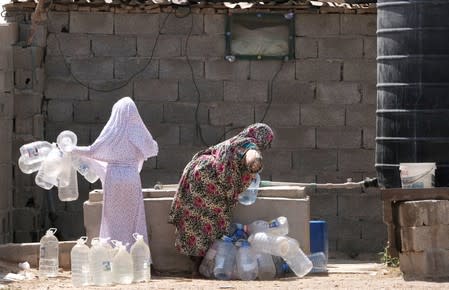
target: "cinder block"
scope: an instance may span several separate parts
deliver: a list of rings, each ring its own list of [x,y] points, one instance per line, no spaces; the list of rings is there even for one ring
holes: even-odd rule
[[[201,125],[200,127],[201,131],[202,141],[196,126],[194,125],[180,125],[180,144],[186,146],[200,146],[211,145],[219,143],[224,140],[225,132],[225,126],[217,126]]]
[[[42,94],[24,93],[16,93],[14,100],[14,111],[16,119],[23,119],[32,118],[36,114],[40,114],[42,109],[41,106],[42,98]]]
[[[364,37],[363,39],[364,49],[363,53],[364,57],[365,58],[372,60],[375,60],[377,56],[377,37],[373,37]]]
[[[47,56],[62,56],[66,57],[81,56],[90,56],[92,53],[90,49],[91,45],[91,42],[87,34],[63,33],[52,33],[48,35],[47,42],[47,51],[46,49]],[[95,41],[98,38],[94,38]]]
[[[7,48],[18,41],[18,22],[9,22],[11,23],[6,23],[1,25],[0,28],[0,39],[2,39],[2,41],[0,45],[0,49],[3,48]]]
[[[78,144],[81,146],[85,145],[89,145],[93,142],[90,142],[90,129],[95,126],[90,124],[88,125],[71,122],[70,123],[64,122],[65,123],[60,122],[56,123],[57,122],[47,122],[46,127],[45,136],[45,140],[48,140],[50,142],[55,142],[57,137],[62,131],[67,130],[71,130],[77,135],[78,139]],[[35,189],[36,187],[34,184],[33,186]],[[104,125],[100,127],[103,128]],[[96,137],[99,135],[95,136]]]
[[[309,36],[314,37],[321,36],[338,35],[340,32],[340,14],[296,14],[295,23],[295,27],[296,35],[301,36]]]
[[[225,31],[225,23],[226,19],[224,14],[206,14],[208,15],[204,15],[204,29],[206,34],[219,34],[223,35]]]
[[[369,149],[375,149],[376,141],[375,142],[376,134],[374,126],[369,128],[363,128],[362,135],[363,133],[363,144],[362,148]]]
[[[268,81],[252,81],[248,80],[246,81],[224,81],[224,101],[227,102],[257,103],[266,103],[268,96]]]
[[[349,170],[330,171],[326,171],[322,171],[317,173],[316,178],[316,183],[344,183],[348,181],[348,179],[352,179],[354,181],[358,181],[363,178],[363,174]],[[319,193],[332,192],[335,194],[342,192],[340,189],[315,189]],[[342,191],[345,192],[357,193],[357,194],[361,192],[361,189],[348,189]]]
[[[178,82],[175,80],[144,79],[143,79],[139,79],[134,82],[134,95],[136,99],[140,101],[161,102],[167,102],[176,101],[178,98]]]
[[[361,223],[362,235],[362,239],[367,240],[379,240],[377,239],[387,240],[387,226],[376,218],[376,220],[364,219],[362,219]]]
[[[187,39],[183,39],[182,43],[183,55],[195,57],[223,57],[225,54],[225,39],[223,36],[211,35],[195,35],[188,38],[188,39],[187,46],[185,42]],[[186,48],[186,51],[183,49]]]
[[[321,128],[317,128],[317,148],[345,148],[349,149],[356,148],[361,148],[362,142],[362,130],[358,128],[348,127],[327,127]]]
[[[382,208],[382,203],[380,199],[380,194],[367,194],[351,193],[347,191],[338,194],[338,216],[350,218],[365,218],[371,220],[381,220]]]
[[[29,231],[36,230],[37,228],[37,220],[36,215],[38,214],[35,209],[29,208],[15,208],[13,211],[13,226],[14,230],[21,231]]]
[[[179,100],[189,102],[196,102],[199,97],[202,102],[222,102],[224,99],[224,81],[205,80],[196,80],[196,85],[190,80],[183,80],[179,81]],[[198,87],[199,93],[197,90]]]
[[[310,60],[307,59],[303,60],[296,60],[296,79],[303,81],[326,81],[330,80],[339,81],[341,78],[341,72],[342,62],[338,60]]]
[[[47,35],[48,31],[47,29],[47,25],[35,25],[35,26],[30,36],[29,40],[31,41],[31,45],[34,46],[45,48],[47,45]]]
[[[133,97],[133,84],[130,82],[127,83],[126,80],[110,80],[108,81],[93,81],[89,82],[89,99],[95,101],[116,101],[123,97],[128,96]]]
[[[88,100],[88,88],[83,86],[76,82],[71,80],[54,78],[48,78],[46,86],[45,95],[47,99],[72,100]]]
[[[321,82],[317,84],[316,98],[318,102],[329,104],[352,104],[359,103],[361,99],[361,95],[360,88],[358,83],[350,82]]]
[[[57,56],[46,56],[44,67],[45,67],[45,73],[48,79],[49,78],[60,78],[69,77],[71,74],[70,70],[70,65],[67,60],[63,57]]]
[[[40,114],[37,114],[33,116],[33,137],[37,139],[38,140],[44,140],[44,115]]]
[[[28,135],[32,135],[33,131],[33,117],[31,116],[32,117],[20,118],[16,118],[15,121],[15,133],[18,134]]]
[[[293,149],[302,148],[316,148],[316,132],[315,128],[302,126],[300,127],[276,127],[272,128],[274,131],[275,137],[272,143],[272,148],[289,148]]]
[[[109,80],[113,79],[114,68],[113,59],[109,57],[94,57],[96,58],[76,59],[71,59],[71,70],[73,74],[80,80]]]
[[[195,79],[200,79],[204,77],[204,62],[200,60],[191,60],[188,62],[184,59],[161,59],[159,63],[159,77],[162,79],[176,79],[180,80],[185,79],[192,80],[192,69]]]
[[[11,71],[4,71],[0,70],[0,93],[11,92],[12,92],[14,86],[13,77],[13,72]]]
[[[39,47],[22,47],[17,45],[13,47],[13,56],[14,68],[17,69],[31,70],[42,66],[43,60],[43,48]]]
[[[0,167],[0,211],[3,210],[10,210],[12,205],[12,166],[9,164],[1,164]],[[3,150],[7,149],[2,146],[1,150]],[[6,229],[2,229],[2,233],[4,233]]]
[[[145,196],[144,201],[150,245],[153,261],[153,265],[157,270],[169,272],[178,271],[185,271],[190,269],[190,263],[187,257],[176,252],[174,246],[174,236],[175,228],[166,222],[166,217],[173,199],[174,190],[167,191],[164,195],[158,194],[156,190],[149,189]],[[234,221],[240,223],[247,224],[257,219],[271,220],[281,215],[286,216],[289,221],[289,236],[298,240],[304,252],[310,253],[309,229],[310,209],[308,197],[304,198],[289,198],[283,197],[282,189],[273,192],[272,197],[259,197],[256,203],[250,207],[245,207],[241,205],[237,205],[233,213]],[[101,217],[102,205],[102,201],[94,202],[89,200],[84,203],[84,210],[85,214],[84,219],[87,235],[90,237],[98,236]]]
[[[449,249],[449,225],[442,225],[425,226],[407,227],[401,227],[400,229],[402,246],[401,251],[406,252],[410,251],[417,252],[422,251],[433,248]]]
[[[195,153],[199,151],[199,148],[193,147],[188,147],[178,148],[180,147],[172,148],[165,147],[163,148],[159,148],[159,152],[157,158],[157,169],[174,169],[181,173],[184,168],[188,162],[192,159],[192,157]]]
[[[33,87],[33,72],[30,70],[16,69],[14,73],[14,86],[16,89],[23,90],[31,90]]]
[[[375,240],[355,239],[338,239],[336,242],[337,246],[336,247],[336,251],[339,252],[346,253],[350,256],[357,256],[360,254],[366,253],[367,251],[373,253],[380,252],[382,251],[386,241],[380,238]]]
[[[85,230],[83,225],[80,221],[82,220],[83,216],[82,205],[80,205],[79,211],[60,211],[56,212],[57,218],[54,224],[55,227],[58,228],[58,231],[62,240],[71,240],[73,241],[78,239],[85,234]]]
[[[2,135],[2,139],[0,141],[0,163],[4,163],[9,164],[13,160],[11,155],[12,151],[12,139],[10,138],[4,138]],[[1,134],[7,135],[11,135],[12,131],[8,132],[9,131],[0,131]],[[2,121],[4,120],[0,120],[0,122]]]
[[[113,104],[112,102],[90,101],[85,101],[81,102],[73,102],[73,109],[74,111],[73,116],[74,122],[91,123],[104,123],[109,119],[110,115],[110,109]]]
[[[314,217],[331,216],[335,219],[337,216],[337,195],[334,193],[322,193],[316,194],[312,193],[310,194],[311,208],[311,216]]]
[[[296,37],[295,50],[295,56],[297,59],[300,58],[317,58],[318,56],[318,43],[317,39],[305,37]]]
[[[162,122],[163,118],[163,104],[156,104],[148,102],[143,102],[137,101],[136,104],[139,110],[139,112],[142,118],[146,125],[151,127],[152,124],[158,123]]]
[[[135,36],[128,36],[106,35],[100,35],[92,38],[92,51],[95,56],[131,56],[136,56],[137,48],[137,41]]]
[[[275,103],[287,104],[292,103],[306,104],[314,102],[315,92],[315,83],[311,82],[289,81],[280,80],[273,83],[272,96],[272,102]]]
[[[69,28],[69,13],[67,12],[52,11],[48,11],[47,16],[48,14],[48,19],[47,23],[48,27],[48,32],[53,33],[58,33],[63,32],[63,29],[66,29],[67,32]]]
[[[399,218],[399,224],[404,227],[425,226],[448,225],[449,221],[447,217],[447,213],[449,212],[449,200],[418,200],[416,201],[410,201],[402,202],[399,206],[398,214]]]
[[[256,121],[261,121],[265,122],[273,126],[280,126],[291,127],[298,126],[300,122],[300,106],[297,104],[271,104],[270,106],[267,104],[262,105],[258,104],[260,105],[255,105],[255,117]]]
[[[246,104],[224,103],[227,105],[221,104],[217,104],[210,108],[209,112],[210,124],[219,126],[221,125],[230,126],[246,126],[255,122],[254,115],[254,106],[251,104]]]
[[[200,105],[198,110],[198,120],[196,121],[195,112],[197,105],[193,103],[188,103],[175,102],[171,103],[163,103],[163,118],[164,122],[185,124],[188,123],[193,124],[197,121],[201,123],[207,123],[208,119],[208,109],[205,105]]]
[[[13,48],[12,46],[10,47],[0,47],[0,70],[7,72],[13,71],[14,68],[13,63]]]
[[[339,151],[339,169],[343,170],[364,171],[374,169],[375,150],[359,149],[343,149]]]
[[[177,36],[167,35],[159,35],[156,46],[155,47],[156,36],[137,36],[137,56],[152,56],[164,58],[177,57],[181,56],[181,38]]]
[[[373,14],[341,14],[341,34],[358,35],[376,35],[377,15]]]
[[[143,188],[147,187],[148,188],[153,188],[156,183],[170,184],[174,184],[178,182],[183,171],[176,169],[159,169],[151,168],[149,169],[144,167],[141,173],[142,185]]]
[[[69,21],[70,33],[78,33],[101,34],[114,34],[114,14],[107,12],[91,12],[93,11],[85,12],[79,12],[71,11],[70,14]]]
[[[144,78],[158,78],[159,72],[159,61],[154,59],[138,57],[118,57],[114,59],[114,78],[119,79],[128,80],[135,76],[135,79]]]
[[[445,278],[449,277],[449,250],[443,249],[433,248],[425,251],[415,252],[407,252],[399,253],[400,263],[400,268],[403,274],[406,279],[415,278]]]
[[[328,38],[324,39],[319,39],[318,44],[319,58],[361,58],[363,55],[363,38],[353,38],[349,39],[345,38]]]
[[[162,15],[159,22],[160,32],[162,34],[172,34],[185,35],[189,34],[193,35],[202,34],[204,25],[204,14],[193,14],[193,13],[186,17],[177,17],[173,14],[168,14]]]
[[[376,106],[369,104],[351,104],[346,107],[346,125],[349,126],[374,127],[375,122],[375,118]]]
[[[50,100],[48,103],[47,107],[47,111],[48,121],[53,122],[69,122],[73,121],[73,103],[70,101],[68,101]]]
[[[292,153],[288,151],[282,150],[283,151],[275,150],[266,150],[268,151],[262,153],[263,157],[263,161],[264,169],[268,169],[268,168],[272,171],[277,171],[288,170],[292,168]]]
[[[178,125],[159,124],[155,124],[151,126],[151,133],[153,137],[157,142],[159,146],[160,147],[166,145],[179,145],[180,143],[180,129]]]
[[[322,171],[337,171],[337,150],[315,150],[306,150],[299,150],[293,153],[293,161],[292,168],[300,170],[302,173],[306,173],[310,174]]]
[[[373,105],[377,104],[377,91],[376,84],[375,82],[371,82],[369,83],[365,83],[361,84],[362,88],[362,103],[366,104],[370,104]]]
[[[295,62],[289,62],[270,60],[266,60],[262,61],[250,61],[250,80],[264,80],[273,81],[275,84],[281,81],[287,81],[292,82],[295,78]]]
[[[215,80],[244,80],[249,79],[250,73],[249,74],[250,61],[239,61],[232,63],[230,63],[224,60],[210,60],[205,63],[205,78]]]
[[[301,124],[308,126],[341,126],[345,125],[345,105],[334,105],[331,107],[326,105],[316,104],[305,104],[301,106]]]
[[[114,28],[115,34],[130,34],[134,35],[153,34],[157,34],[159,30],[159,20],[161,16],[158,14],[145,14],[114,14]]]
[[[375,60],[349,60],[344,62],[343,69],[343,80],[348,81],[362,81],[371,83],[375,81],[377,76],[377,65]]]

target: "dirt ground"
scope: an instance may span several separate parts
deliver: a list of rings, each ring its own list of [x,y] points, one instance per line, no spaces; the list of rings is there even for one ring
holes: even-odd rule
[[[433,281],[405,280],[398,268],[388,268],[383,265],[378,263],[350,260],[341,261],[338,260],[329,262],[329,274],[322,274],[308,275],[302,278],[291,277],[270,281],[224,281],[200,279],[192,279],[180,276],[175,276],[163,275],[153,276],[151,282],[126,285],[119,285],[104,287],[99,287],[91,286],[82,289],[125,289],[129,290],[158,289],[162,290],[175,289],[243,289],[247,290],[258,289],[326,289],[333,288],[356,289],[449,289],[449,281]],[[36,277],[30,280],[24,281],[7,282],[2,279],[8,271],[11,272],[12,268],[4,263],[0,263],[0,289],[21,289],[26,290],[31,289],[60,290],[68,288],[75,289],[72,285],[69,271],[61,271],[59,276],[55,278],[44,280],[40,280]],[[37,275],[37,270],[32,268],[30,271],[33,275]]]

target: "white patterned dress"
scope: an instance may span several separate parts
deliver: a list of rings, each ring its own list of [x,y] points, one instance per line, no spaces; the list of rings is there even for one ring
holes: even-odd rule
[[[136,232],[142,235],[148,244],[148,238],[145,213],[143,201],[140,173],[144,160],[158,154],[158,145],[145,126],[132,99],[126,97],[119,100],[113,107],[111,117],[94,143],[90,146],[77,146],[72,154],[95,161],[97,165],[92,168],[102,181],[103,189],[103,206],[100,230],[100,237],[118,240],[131,245],[134,241],[132,234]]]

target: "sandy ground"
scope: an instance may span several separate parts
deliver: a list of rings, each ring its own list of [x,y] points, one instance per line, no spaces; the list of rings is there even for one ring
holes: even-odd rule
[[[271,281],[223,281],[200,279],[192,279],[179,276],[173,276],[163,275],[153,276],[151,281],[147,283],[143,283],[127,285],[119,285],[104,287],[97,287],[91,286],[82,289],[159,289],[163,290],[168,289],[247,289],[328,289],[333,288],[356,289],[449,289],[449,281],[434,281],[404,280],[398,268],[388,268],[378,263],[355,261],[340,261],[330,261],[328,274],[324,274],[308,275],[303,278],[290,277]],[[0,289],[44,289],[46,290],[55,289],[59,290],[68,288],[77,289],[71,286],[70,271],[61,271],[59,276],[55,278],[44,280],[40,280],[37,278],[25,281],[8,282],[0,279],[0,285]],[[17,266],[8,265],[4,263],[0,263],[0,278],[2,278],[9,271],[15,272],[11,267],[17,269]],[[35,275],[37,274],[37,269],[31,269],[30,272]]]

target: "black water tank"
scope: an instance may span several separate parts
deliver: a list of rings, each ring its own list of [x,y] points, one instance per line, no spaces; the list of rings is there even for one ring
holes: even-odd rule
[[[387,188],[401,187],[399,172],[399,162],[437,162],[437,167],[435,180],[436,186],[449,186],[449,0],[393,1],[380,0],[377,4],[377,107],[376,165],[380,186]]]

